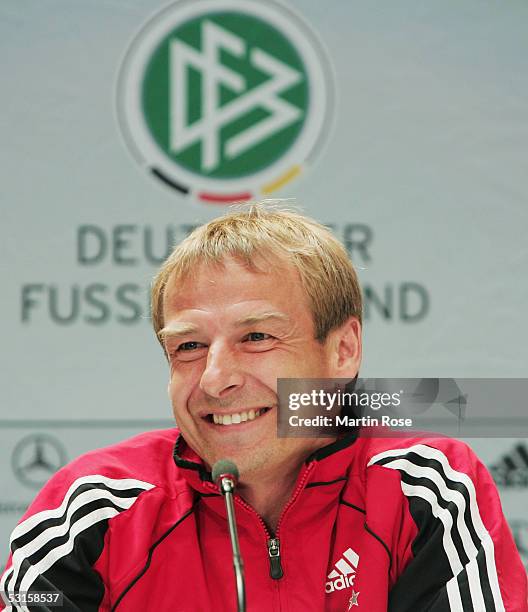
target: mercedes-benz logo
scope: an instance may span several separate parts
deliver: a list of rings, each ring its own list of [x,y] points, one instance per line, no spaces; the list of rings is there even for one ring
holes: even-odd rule
[[[37,489],[42,487],[45,482],[61,467],[66,463],[67,459],[65,449],[58,439],[47,434],[31,434],[20,440],[15,447],[11,459],[12,469],[17,478],[26,486]]]

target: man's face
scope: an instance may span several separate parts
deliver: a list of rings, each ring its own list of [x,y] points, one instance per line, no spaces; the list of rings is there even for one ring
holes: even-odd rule
[[[242,476],[254,473],[275,473],[278,468],[292,469],[294,461],[298,465],[310,452],[331,440],[277,438],[277,378],[330,378],[328,343],[321,344],[315,340],[313,319],[297,272],[289,263],[262,273],[251,271],[233,259],[226,259],[223,266],[199,266],[191,278],[179,283],[169,280],[164,299],[165,346],[170,360],[169,393],[177,423],[187,442],[210,467],[219,459],[228,458],[235,461]]]

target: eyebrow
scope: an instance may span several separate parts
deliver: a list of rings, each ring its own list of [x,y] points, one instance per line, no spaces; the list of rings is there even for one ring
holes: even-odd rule
[[[199,328],[194,324],[181,322],[183,323],[174,323],[169,326],[171,327],[165,327],[158,332],[158,338],[163,341],[169,338],[179,338],[197,332]]]
[[[262,322],[275,320],[286,323],[290,323],[291,319],[283,313],[272,311],[262,313],[246,315],[234,322],[235,327],[242,327],[257,324]],[[165,327],[158,332],[158,337],[162,342],[170,338],[180,338],[190,334],[199,332],[199,327],[193,323],[177,322]]]

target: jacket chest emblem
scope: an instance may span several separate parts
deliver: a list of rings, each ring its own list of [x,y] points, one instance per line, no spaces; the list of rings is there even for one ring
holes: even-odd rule
[[[350,611],[353,606],[359,606],[358,600],[359,592],[356,593],[353,589],[352,592],[349,602],[348,611],[349,609]]]
[[[341,558],[335,563],[334,568],[328,575],[324,591],[328,594],[353,587],[357,572],[359,563],[359,556],[352,548],[348,548],[341,556]],[[355,602],[350,605],[359,605],[357,602],[357,594],[353,592],[353,597],[351,597],[351,602],[355,598]]]

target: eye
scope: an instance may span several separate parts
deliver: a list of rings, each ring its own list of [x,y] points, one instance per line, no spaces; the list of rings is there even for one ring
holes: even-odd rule
[[[205,346],[204,344],[194,341],[189,341],[181,344],[176,348],[176,352],[185,352],[192,351]]]
[[[256,342],[267,340],[272,338],[273,337],[269,334],[261,332],[251,332],[245,337],[245,341]]]
[[[206,354],[207,345],[203,343],[195,341],[187,341],[173,347],[168,347],[168,351],[171,361],[188,362],[200,359]]]

